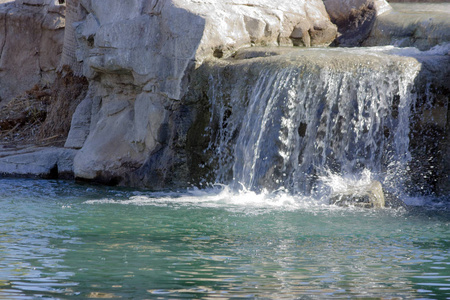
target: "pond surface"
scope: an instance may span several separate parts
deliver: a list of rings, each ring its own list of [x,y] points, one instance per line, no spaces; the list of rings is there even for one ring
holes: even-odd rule
[[[191,191],[156,193],[75,184],[70,182],[11,179],[0,179],[0,299],[80,299],[99,298],[122,299],[178,299],[182,298],[213,299],[245,298],[276,299],[373,298],[450,299],[450,209],[435,199],[415,199],[427,205],[408,210],[340,208],[323,204],[316,200],[282,194],[258,195],[248,192],[233,195],[226,187],[218,187],[205,191]]]

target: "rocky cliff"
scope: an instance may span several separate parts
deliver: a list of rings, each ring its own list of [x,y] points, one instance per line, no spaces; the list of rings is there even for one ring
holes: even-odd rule
[[[106,7],[103,1],[81,1],[86,13],[85,19],[78,23],[76,29],[79,45],[78,52],[79,58],[83,63],[84,73],[90,82],[88,97],[84,100],[74,118],[72,130],[66,143],[67,147],[81,148],[74,161],[74,170],[77,177],[115,183],[126,180],[128,185],[149,184],[156,178],[156,185],[164,184],[166,176],[174,166],[174,157],[166,153],[163,160],[155,161],[155,156],[166,150],[171,136],[175,134],[173,119],[188,88],[192,71],[208,59],[228,58],[236,49],[258,45],[294,46],[329,45],[335,38],[338,29],[329,19],[325,7],[321,1],[240,1],[223,2],[219,1],[111,1]],[[144,173],[156,173],[161,176],[151,176],[151,180],[144,180]],[[143,172],[143,165],[147,171]]]

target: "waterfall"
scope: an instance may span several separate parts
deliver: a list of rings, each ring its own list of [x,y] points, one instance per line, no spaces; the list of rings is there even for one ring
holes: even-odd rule
[[[329,173],[354,174],[369,170],[374,177],[386,186],[399,186],[407,174],[408,163],[411,158],[409,147],[410,117],[415,98],[412,88],[421,65],[414,59],[386,53],[382,49],[376,48],[372,50],[342,49],[328,49],[298,50],[289,54],[265,58],[257,58],[235,61],[226,66],[215,66],[209,78],[209,97],[211,104],[210,130],[212,139],[208,148],[214,152],[209,164],[214,164],[215,175],[217,182],[230,182],[237,187],[241,186],[254,191],[283,189],[295,193],[308,193],[314,190],[319,177]]]

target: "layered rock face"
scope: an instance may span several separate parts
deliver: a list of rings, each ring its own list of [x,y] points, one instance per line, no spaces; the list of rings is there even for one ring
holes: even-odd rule
[[[166,162],[154,162],[156,154],[168,147],[169,137],[177,133],[172,121],[189,84],[191,71],[206,59],[228,57],[238,48],[255,45],[277,45],[281,46],[304,45],[329,45],[334,39],[338,29],[330,21],[322,1],[259,1],[253,0],[224,2],[216,0],[200,1],[110,0],[106,6],[103,0],[86,0],[80,2],[87,15],[77,26],[76,30],[79,46],[77,50],[78,59],[83,63],[84,74],[90,81],[90,88],[87,97],[80,106],[73,119],[73,124],[66,146],[81,149],[75,158],[74,166],[75,174],[78,178],[94,179],[112,183],[126,182],[131,185],[150,184],[143,176],[142,168],[151,169],[155,173],[165,173],[149,165],[174,165],[170,155],[164,155]],[[158,176],[151,177],[148,181],[165,181]]]
[[[59,64],[63,41],[65,22],[65,7],[55,0],[32,0],[8,1],[2,0],[0,4],[0,22],[1,26],[0,39],[0,105],[6,104],[11,98],[20,94],[37,84],[50,86],[55,79],[56,75],[55,71]]]
[[[40,148],[10,149],[4,149],[0,147],[1,152],[0,157],[0,175],[9,175],[29,177],[35,177],[52,179],[61,178],[73,178],[73,159],[77,150],[51,147],[38,149]]]

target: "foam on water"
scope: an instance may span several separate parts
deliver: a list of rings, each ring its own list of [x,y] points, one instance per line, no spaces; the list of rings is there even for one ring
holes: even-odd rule
[[[244,210],[248,212],[253,209],[274,210],[290,211],[300,209],[326,207],[328,202],[324,199],[319,199],[306,196],[292,195],[284,191],[280,191],[272,192],[264,191],[257,193],[253,191],[246,190],[238,191],[227,185],[216,185],[205,190],[193,189],[183,192],[151,193],[131,196],[127,199],[122,200],[110,199],[90,200],[83,202],[86,204],[113,204],[147,206],[145,205],[160,206],[172,206],[177,207],[181,206],[211,208],[224,208],[230,210]]]
[[[183,208],[192,209],[216,209],[247,214],[262,214],[274,212],[290,212],[299,211],[315,213],[319,212],[326,213],[336,211],[355,211],[370,214],[385,211],[396,214],[405,212],[404,208],[386,209],[370,211],[356,206],[342,207],[330,203],[330,196],[336,193],[344,192],[350,189],[354,190],[365,189],[372,180],[372,175],[369,170],[365,170],[360,174],[342,176],[331,172],[326,176],[320,177],[314,192],[309,194],[292,194],[289,190],[281,189],[274,191],[263,190],[258,192],[245,189],[237,190],[233,186],[218,184],[205,189],[194,188],[183,191],[171,192],[134,192],[127,195],[121,194],[121,197],[111,197],[84,201],[83,204],[94,205],[114,205],[168,207],[175,209]],[[426,205],[435,204],[436,198],[422,198],[412,199],[407,202],[412,205]]]

